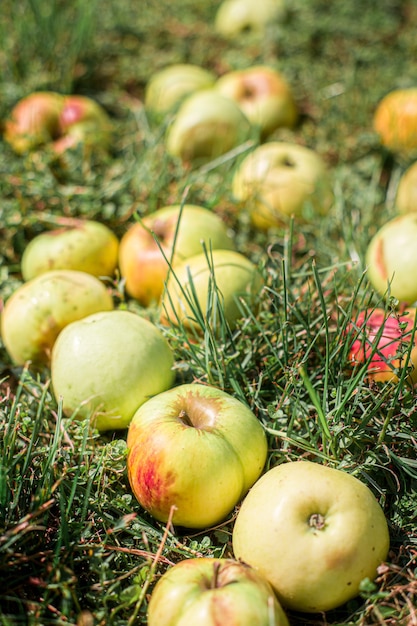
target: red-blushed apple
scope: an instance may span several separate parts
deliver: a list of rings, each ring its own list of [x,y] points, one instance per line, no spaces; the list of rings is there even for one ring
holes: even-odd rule
[[[409,155],[417,152],[417,88],[406,88],[393,90],[383,97],[378,104],[374,113],[373,126],[380,138],[382,145],[394,153],[401,153],[405,155]]]
[[[417,335],[414,328],[415,324],[416,309],[407,309],[401,313],[390,313],[380,308],[371,308],[360,311],[347,328],[347,332],[352,338],[352,344],[349,351],[348,363],[352,366],[368,363],[367,370],[368,378],[378,381],[389,381],[398,382],[401,371],[404,367],[410,368],[409,375],[409,380],[413,383],[417,382]]]
[[[82,144],[88,150],[102,151],[107,152],[111,146],[113,130],[111,120],[104,108],[97,102],[90,97],[79,95],[70,95],[65,97],[64,104],[59,116],[59,137],[54,141],[53,146],[54,151],[58,154]]]
[[[174,157],[178,157],[187,163],[202,162],[218,157],[248,140],[253,131],[252,126],[236,102],[222,95],[213,88],[198,91],[185,98],[181,104],[171,124],[167,129],[166,144],[167,152]]]
[[[57,218],[58,228],[37,235],[30,241],[24,250],[21,259],[21,272],[25,282],[48,271],[56,269],[69,269],[83,271],[98,277],[112,277],[118,264],[118,255],[119,241],[116,235],[105,225],[97,221],[74,218]]]
[[[215,17],[214,28],[217,33],[227,38],[235,38],[244,36],[248,32],[264,35],[267,29],[278,24],[284,20],[288,12],[286,0],[223,0],[218,9]]]
[[[293,128],[298,118],[298,110],[291,87],[282,74],[273,68],[263,65],[257,65],[243,69],[227,72],[216,81],[215,87],[221,94],[234,100],[240,107],[251,123],[260,130],[261,137],[264,138],[280,127]]]
[[[125,310],[114,310],[89,316],[67,326],[59,335],[54,345],[51,360],[51,373],[52,387],[57,401],[61,398],[64,414],[79,419],[88,419],[100,431],[125,429],[138,407],[154,395],[170,388],[174,381],[174,357],[169,345],[158,327],[138,314]]]
[[[417,300],[417,276],[414,270],[417,264],[417,214],[411,213],[395,217],[384,224],[371,239],[366,251],[366,262],[368,278],[375,290],[381,295],[389,295],[404,303],[411,305]]]
[[[260,230],[267,230],[283,223],[291,217],[300,220],[310,220],[327,214],[333,203],[334,197],[330,177],[322,158],[314,151],[303,146],[286,142],[277,142],[273,141],[258,146],[243,159],[237,168],[232,181],[232,191],[235,198],[240,202],[241,210],[248,211],[253,225]]]
[[[289,626],[288,620],[269,583],[252,568],[244,564],[228,558],[212,558],[202,557],[186,559],[179,562],[167,570],[157,582],[153,590],[148,606],[148,626],[246,626]]]
[[[395,205],[399,213],[410,213],[417,212],[417,162],[410,165],[400,178],[395,199]]]
[[[218,249],[198,254],[177,265],[169,274],[162,298],[161,317],[162,321],[201,332],[207,324],[217,333],[224,319],[232,330],[244,313],[241,304],[243,300],[249,309],[255,310],[264,281],[256,266],[244,255],[235,251]]]
[[[188,63],[178,63],[169,65],[154,73],[149,80],[146,86],[144,103],[147,110],[154,114],[161,116],[173,111],[185,97],[199,90],[209,88],[214,85],[216,78],[214,73],[200,66]]]
[[[186,204],[166,206],[146,216],[142,220],[131,225],[121,239],[119,250],[119,264],[121,276],[124,278],[127,292],[144,306],[159,302],[169,270],[169,263],[173,266],[182,261],[203,251],[203,242],[207,249],[235,249],[235,244],[223,220],[213,211],[197,205]]]
[[[257,481],[243,501],[233,528],[233,550],[236,558],[251,565],[271,583],[282,606],[298,611],[311,613],[327,611],[336,608],[358,595],[361,581],[367,578],[374,580],[379,566],[387,558],[390,540],[387,520],[379,503],[367,485],[345,471],[307,461],[296,461],[281,464],[269,470]]]
[[[52,347],[63,328],[70,323],[99,311],[109,311],[113,309],[113,300],[109,291],[99,279],[87,273],[73,270],[52,270],[38,276],[18,287],[6,302],[1,317],[1,334],[4,345],[13,362],[18,365],[23,365],[29,361],[35,366],[49,365]]]
[[[175,387],[150,399],[139,407],[130,423],[127,439],[127,470],[131,488],[140,505],[158,520],[165,522],[169,519],[171,507],[175,507],[172,519],[173,524],[190,528],[206,528],[222,522],[261,474],[267,457],[267,441],[265,432],[260,422],[246,404],[218,388],[191,382]]]

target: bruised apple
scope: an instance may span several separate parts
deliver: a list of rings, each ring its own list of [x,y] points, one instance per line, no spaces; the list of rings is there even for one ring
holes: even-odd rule
[[[69,269],[83,271],[98,277],[112,277],[117,266],[119,242],[115,234],[105,225],[96,221],[73,218],[58,218],[59,228],[39,234],[30,241],[23,252],[21,260],[21,270],[23,278],[27,281],[41,274],[54,269]]]
[[[219,626],[289,626],[288,620],[269,583],[252,568],[233,559],[201,557],[186,559],[169,568],[158,581],[152,593],[148,607],[148,626]]]
[[[60,333],[68,324],[99,311],[109,311],[113,309],[113,300],[108,290],[99,279],[87,273],[73,270],[52,270],[36,277],[20,286],[6,302],[1,317],[1,334],[4,345],[13,362],[18,365],[23,365],[29,361],[35,366],[49,365],[52,347]]]
[[[165,206],[130,226],[121,239],[119,251],[119,264],[121,274],[125,281],[127,292],[144,306],[159,302],[169,270],[169,264],[176,265],[180,262],[203,251],[203,244],[209,249],[234,249],[234,242],[221,218],[211,210],[197,205],[186,204]]]
[[[260,475],[267,457],[267,441],[262,425],[247,405],[218,388],[195,383],[179,385],[156,396],[141,405],[134,415],[129,427],[127,441],[128,454],[127,461],[128,476],[132,490],[140,505],[158,520],[166,522],[170,515],[171,507],[175,507],[172,522],[177,525],[192,528],[205,528],[223,521]]]
[[[382,144],[391,152],[409,155],[417,152],[417,88],[413,88],[397,89],[390,92],[382,98],[375,110],[373,121],[373,125],[380,138]]]

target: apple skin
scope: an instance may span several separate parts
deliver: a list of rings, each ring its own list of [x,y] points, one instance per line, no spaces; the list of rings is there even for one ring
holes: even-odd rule
[[[414,270],[417,264],[417,214],[411,213],[395,217],[384,224],[373,237],[368,245],[365,258],[368,278],[375,290],[381,295],[389,294],[403,303],[412,305],[417,299],[417,279]]]
[[[379,135],[382,145],[394,153],[409,155],[417,152],[417,88],[395,89],[382,98],[375,110],[373,120],[373,125],[374,129]]]
[[[5,303],[1,318],[1,334],[4,345],[13,362],[17,365],[23,365],[30,360],[34,367],[45,365],[49,365],[52,348],[60,332],[68,324],[98,311],[108,311],[113,309],[113,301],[111,295],[102,282],[90,274],[73,270],[53,270],[36,277],[20,286]]]
[[[216,299],[211,296],[216,294],[213,285],[213,276],[216,284],[225,318],[231,329],[235,328],[237,322],[242,316],[238,303],[242,298],[250,306],[256,306],[256,301],[263,286],[263,280],[255,265],[246,257],[239,252],[227,250],[214,250],[196,255],[177,265],[174,270],[170,272],[162,298],[162,322],[181,326],[201,332],[201,327],[193,312],[193,308],[198,308],[204,317],[206,323],[212,324],[216,333],[219,329],[218,311],[215,305]],[[213,310],[209,311],[209,304]]]
[[[119,242],[115,234],[105,225],[96,221],[73,218],[58,218],[58,222],[62,224],[59,228],[39,234],[30,241],[23,252],[21,260],[21,272],[25,281],[31,280],[37,276],[51,270],[62,269],[69,269],[83,271],[98,277],[112,277],[117,266]]]
[[[68,416],[74,415],[78,419],[89,419],[99,431],[125,429],[138,407],[152,396],[170,388],[174,381],[173,354],[161,331],[149,321],[132,312],[124,310],[114,310],[88,316],[67,326],[59,335],[54,345],[51,360],[51,374],[52,386],[56,399],[62,397],[64,414]]]
[[[241,70],[229,71],[217,80],[215,87],[221,94],[234,100],[240,107],[251,123],[260,129],[261,137],[264,138],[280,127],[294,128],[298,118],[298,111],[291,88],[280,72],[268,66],[260,65]]]
[[[208,249],[235,249],[235,244],[222,219],[212,211],[197,205],[186,204],[165,206],[132,225],[121,239],[119,250],[119,264],[121,275],[125,280],[127,292],[144,306],[159,302],[162,294],[169,269],[168,261],[174,266],[180,262],[203,251],[203,241]]]
[[[242,209],[248,210],[253,226],[262,231],[281,225],[292,216],[299,220],[310,220],[314,217],[327,215],[333,203],[334,198],[330,178],[325,165],[321,158],[315,151],[300,145],[284,142],[268,142],[256,148],[243,159],[235,172],[232,183],[232,191],[235,198],[242,203]]]
[[[272,626],[289,626],[288,620],[269,583],[252,568],[233,559],[201,557],[186,559],[177,563],[165,572],[154,587],[148,606],[148,626],[188,626],[192,625],[207,626]]]
[[[167,151],[171,156],[178,157],[188,163],[199,161],[206,161],[218,157],[247,140],[253,131],[251,124],[238,105],[232,100],[222,95],[214,88],[197,91],[186,98],[181,104],[171,124],[167,129],[166,144]]]
[[[395,206],[399,213],[410,213],[417,212],[417,162],[415,162],[408,167],[401,177],[398,185],[395,202]]]
[[[287,4],[285,0],[223,0],[218,9],[215,17],[214,28],[216,32],[226,38],[232,39],[243,36],[248,31],[262,35],[271,24],[283,22],[287,14]]]
[[[368,378],[380,382],[390,381],[398,382],[398,376],[393,370],[406,366],[412,366],[409,377],[410,381],[414,384],[417,380],[417,333],[413,338],[413,346],[410,351],[410,344],[415,323],[416,309],[409,308],[400,314],[387,313],[383,308],[361,310],[356,317],[348,327],[347,333],[353,333],[353,341],[349,353],[349,362],[351,366],[362,364],[370,359],[368,366]]]
[[[54,151],[58,154],[82,144],[87,150],[91,150],[107,152],[111,148],[113,130],[111,121],[107,113],[99,103],[88,97],[79,95],[70,95],[64,98],[64,105],[59,116],[59,124],[60,136],[53,144]]]
[[[233,549],[235,557],[251,565],[271,583],[282,606],[298,611],[314,613],[334,609],[358,595],[361,581],[365,578],[375,579],[379,565],[387,558],[389,547],[388,525],[382,508],[368,487],[352,475],[346,472],[307,461],[295,461],[281,464],[268,471],[258,480],[244,500],[238,513],[233,530]]]
[[[127,461],[128,476],[132,490],[140,505],[156,519],[163,522],[168,520],[172,506],[176,507],[172,519],[173,524],[190,528],[207,528],[223,521],[260,475],[267,458],[267,442],[264,430],[257,418],[245,404],[220,389],[191,382],[175,387],[150,399],[136,410],[129,427],[127,441],[128,454]]]
[[[215,83],[216,77],[212,72],[202,67],[193,64],[183,63],[169,65],[154,73],[146,85],[144,102],[147,110],[156,115],[162,116],[174,110],[184,98],[193,93],[200,90],[212,87]]]

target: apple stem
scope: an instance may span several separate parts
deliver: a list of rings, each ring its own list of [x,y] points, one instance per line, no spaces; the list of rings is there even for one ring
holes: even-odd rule
[[[311,515],[309,521],[309,526],[317,530],[322,530],[325,526],[325,518],[320,513],[316,513]]]
[[[179,414],[179,418],[184,424],[188,426],[193,427],[193,424],[190,418],[187,413],[184,409],[182,409]]]

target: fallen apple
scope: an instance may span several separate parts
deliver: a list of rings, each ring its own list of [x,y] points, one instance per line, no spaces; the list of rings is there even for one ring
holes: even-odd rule
[[[291,217],[300,220],[311,220],[315,217],[326,215],[331,207],[334,199],[330,178],[326,167],[322,159],[314,150],[298,145],[285,142],[268,142],[256,148],[245,157],[237,168],[232,183],[233,196],[241,203],[242,210],[249,211],[250,218],[256,228],[264,230],[280,225]]]
[[[251,124],[238,105],[232,100],[222,95],[214,89],[204,89],[196,92],[187,97],[181,104],[172,122],[167,131],[166,144],[167,152],[172,156],[181,158],[185,162],[205,161],[219,156],[240,145],[249,138],[253,130]]]
[[[159,302],[168,276],[169,264],[173,266],[182,261],[203,251],[203,244],[209,249],[234,249],[234,243],[223,220],[213,211],[197,205],[186,204],[166,206],[152,213],[130,226],[121,239],[119,250],[119,263],[121,275],[124,278],[127,292],[144,306]]]
[[[198,254],[179,264],[170,272],[162,298],[162,321],[192,329],[201,332],[205,325],[209,325],[218,333],[224,319],[232,330],[243,316],[241,302],[250,308],[255,308],[263,285],[263,280],[255,265],[245,256],[239,252],[228,250],[212,250],[211,252]]]
[[[240,107],[251,123],[260,130],[261,139],[281,127],[293,128],[298,118],[298,111],[292,90],[282,74],[271,67],[260,65],[238,70],[227,72],[216,81],[215,87],[221,94],[234,100]]]
[[[178,63],[169,65],[154,73],[146,85],[144,102],[147,110],[156,115],[165,115],[174,110],[185,97],[199,90],[212,87],[216,79],[215,75],[210,71],[197,65],[186,63]]]
[[[373,125],[380,138],[382,144],[389,150],[395,153],[402,153],[406,155],[417,152],[417,88],[408,88],[406,89],[397,89],[390,92],[381,99],[374,112]]]
[[[375,290],[382,295],[389,295],[406,304],[411,304],[417,300],[417,277],[413,271],[417,263],[417,213],[408,213],[394,218],[385,223],[371,239],[366,252],[366,262],[368,278]]]
[[[286,0],[223,0],[219,7],[215,16],[214,28],[217,33],[227,38],[235,38],[243,36],[248,32],[255,33],[261,35],[265,34],[267,28],[283,22],[288,12]]]
[[[89,316],[67,326],[59,335],[54,345],[51,360],[51,374],[52,386],[56,399],[62,398],[63,414],[81,419],[89,419],[99,431],[123,429],[127,427],[134,413],[140,405],[153,396],[171,387],[174,381],[173,354],[161,331],[149,321],[132,312],[124,310],[114,310]]]
[[[233,559],[201,557],[186,559],[177,563],[165,572],[154,587],[148,606],[148,626],[219,626],[289,626],[288,620],[269,583],[252,568]]]
[[[349,473],[308,461],[284,463],[269,470],[258,480],[244,500],[238,513],[233,530],[233,548],[235,557],[251,565],[271,583],[282,606],[298,611],[315,613],[334,609],[358,595],[361,581],[367,578],[375,579],[378,567],[387,557],[389,546],[389,532],[385,515],[376,498],[366,485]]]
[[[58,218],[59,228],[39,234],[30,241],[24,250],[21,259],[21,270],[23,278],[27,281],[41,274],[54,269],[69,269],[83,271],[98,277],[112,277],[117,266],[119,242],[115,234],[105,225],[93,220],[86,220],[75,218]]]
[[[403,174],[400,179],[397,190],[395,202],[395,206],[400,213],[408,213],[417,212],[417,161],[408,167],[408,169]]]
[[[1,317],[1,334],[4,345],[13,362],[18,365],[23,365],[30,361],[34,366],[49,365],[52,347],[63,328],[72,322],[99,311],[108,311],[113,309],[113,301],[110,293],[100,280],[88,273],[72,270],[54,270],[42,274],[18,287],[6,302]]]
[[[78,95],[70,95],[65,97],[64,104],[59,116],[59,122],[60,136],[53,142],[53,148],[56,153],[60,154],[66,150],[70,149],[82,144],[85,149],[99,151],[108,151],[111,146],[113,129],[111,121],[107,113],[99,103],[89,97]]]
[[[173,524],[191,528],[205,528],[222,522],[260,475],[267,457],[267,441],[263,427],[248,406],[220,389],[195,383],[179,385],[152,398],[140,406],[131,420],[127,438],[127,470],[131,488],[140,505],[159,521],[167,522],[172,506],[176,507],[172,519]]]

